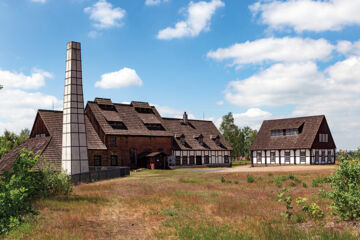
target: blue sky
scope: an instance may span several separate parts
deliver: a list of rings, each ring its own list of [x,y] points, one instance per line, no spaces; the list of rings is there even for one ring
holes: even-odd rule
[[[348,149],[357,148],[360,144],[360,102],[358,98],[360,91],[360,15],[360,2],[351,0],[312,1],[308,0],[279,1],[273,0],[262,1],[246,0],[131,0],[2,0],[0,4],[0,82],[5,88],[0,91],[0,131],[7,129],[18,131],[23,128],[31,128],[37,108],[58,109],[62,107],[66,41],[79,41],[82,45],[84,95],[86,100],[92,100],[96,97],[109,97],[115,102],[146,101],[156,105],[163,116],[180,117],[183,111],[189,112],[192,117],[210,119],[219,124],[220,118],[228,112],[233,112],[238,125],[258,128],[264,119],[320,114],[326,115],[338,147]]]

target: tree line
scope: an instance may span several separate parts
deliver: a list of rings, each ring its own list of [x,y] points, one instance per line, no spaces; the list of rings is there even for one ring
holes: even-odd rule
[[[223,135],[225,139],[230,145],[233,149],[232,154],[232,158],[240,157],[244,157],[249,159],[251,146],[257,135],[257,130],[253,129],[248,126],[242,127],[242,128],[237,126],[234,119],[233,115],[230,111],[228,114],[222,117],[222,122],[220,126],[220,131]]]

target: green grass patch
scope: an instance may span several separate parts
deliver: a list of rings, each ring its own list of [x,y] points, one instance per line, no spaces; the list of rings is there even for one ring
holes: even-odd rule
[[[180,182],[185,183],[199,183],[210,182],[210,180],[205,178],[187,178],[183,179],[183,178],[179,180]]]

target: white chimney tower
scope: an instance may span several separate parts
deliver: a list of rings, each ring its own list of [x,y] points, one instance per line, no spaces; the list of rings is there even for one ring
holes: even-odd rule
[[[65,82],[63,117],[62,153],[62,168],[67,174],[72,175],[80,174],[89,172],[88,157],[88,151],[86,131],[85,127],[84,104],[82,82],[81,50],[80,43],[76,42],[69,42],[67,45]]]

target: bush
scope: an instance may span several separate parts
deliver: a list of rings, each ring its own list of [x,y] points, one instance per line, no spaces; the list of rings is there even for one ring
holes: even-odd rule
[[[36,156],[30,151],[23,149],[17,158],[12,168],[12,172],[4,172],[0,178],[0,234],[1,234],[18,225],[22,222],[26,214],[32,214],[36,213],[33,209],[32,204],[32,200],[42,197],[58,194],[68,194],[71,190],[71,182],[69,177],[62,173],[59,173],[52,170],[42,171],[43,170],[35,171],[34,168],[41,157]]]
[[[320,219],[325,217],[324,213],[320,207],[315,203],[308,204],[307,201],[307,200],[308,199],[299,197],[296,199],[296,203],[300,206],[301,206],[302,211],[306,213],[309,216],[314,219]]]
[[[251,175],[248,174],[246,178],[247,178],[247,182],[250,183],[251,183],[255,182],[255,178]]]
[[[340,163],[340,167],[336,171],[334,175],[330,177],[330,181],[332,190],[329,194],[330,199],[334,200],[332,207],[335,211],[336,215],[337,214],[345,220],[355,220],[360,221],[360,160],[351,159],[343,159]]]

